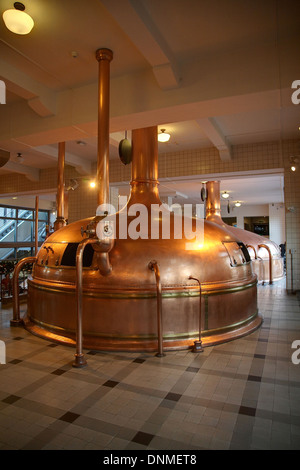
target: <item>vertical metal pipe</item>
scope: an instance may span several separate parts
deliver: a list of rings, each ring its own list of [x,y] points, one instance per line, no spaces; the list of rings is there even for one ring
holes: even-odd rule
[[[291,274],[291,293],[293,294],[295,293],[293,285],[294,285],[293,278],[293,254],[291,249],[289,250],[290,258]]]
[[[40,197],[36,196],[35,201],[35,256],[37,256],[38,250],[38,226],[39,208],[39,198]]]
[[[66,225],[64,214],[64,179],[65,157],[65,142],[60,142],[58,145],[58,176],[57,199],[57,218],[54,224],[54,230],[57,230]]]
[[[160,276],[160,272],[157,261],[153,260],[155,261],[151,261],[148,265],[148,268],[153,271],[154,271],[156,280],[157,298],[157,318],[158,340],[158,353],[155,355],[158,357],[162,357],[166,355],[163,352],[163,337],[162,314],[162,289]]]
[[[13,276],[12,294],[13,296],[13,318],[10,322],[11,326],[18,326],[24,322],[20,318],[20,313],[19,290],[19,275],[22,268],[25,264],[29,263],[33,263],[36,261],[36,257],[27,257],[25,258],[24,258],[18,262],[14,269]]]
[[[158,145],[157,126],[147,127],[149,128],[133,129],[132,132],[132,144],[133,148],[132,150],[133,154],[132,159],[132,182],[141,182],[143,183],[148,182],[157,184],[158,180]]]
[[[262,285],[266,284],[265,283],[265,271],[264,260],[259,256],[257,256],[257,259],[261,262],[262,270]],[[259,273],[260,275],[260,270]]]
[[[98,97],[98,139],[97,162],[97,188],[98,192],[97,199],[98,205],[109,203],[109,116],[110,94],[110,63],[113,58],[113,52],[105,48],[96,50],[96,58],[99,63]]]
[[[218,181],[210,181],[206,183],[207,194],[206,205],[206,219],[208,220],[215,221],[216,218],[218,222],[219,221],[221,220],[221,213],[220,190],[220,182]]]
[[[68,219],[69,215],[68,216],[69,210],[69,194],[70,193],[66,192],[64,194],[64,217],[66,225],[68,223]]]
[[[190,279],[197,281],[199,286],[199,339],[195,341],[194,340],[194,345],[192,351],[196,353],[197,352],[203,352],[202,341],[202,325],[201,327],[202,319],[202,310],[201,306],[202,294],[201,282],[196,278],[192,276],[189,276],[189,280]]]
[[[76,253],[76,347],[75,360],[72,367],[84,367],[87,363],[84,357],[83,350],[83,342],[82,319],[82,300],[83,288],[82,284],[83,256],[85,247],[89,244],[96,243],[98,240],[94,238],[86,238],[78,245]]]
[[[131,183],[131,191],[128,203],[128,207],[133,204],[138,203],[142,203],[148,207],[152,204],[161,204],[158,189],[158,147],[157,126],[152,126],[147,128],[135,129],[132,130],[132,158]]]
[[[271,251],[268,245],[264,244],[260,244],[259,246],[258,244],[258,248],[264,248],[268,251],[269,257],[269,284],[272,284],[273,282],[272,265],[272,256]]]

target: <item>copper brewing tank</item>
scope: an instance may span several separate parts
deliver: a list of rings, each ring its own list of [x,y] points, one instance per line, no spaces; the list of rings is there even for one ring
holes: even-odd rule
[[[24,324],[29,331],[44,338],[67,344],[74,344],[78,336],[82,338],[83,347],[98,350],[122,350],[157,351],[157,339],[162,331],[161,343],[164,349],[190,348],[199,337],[199,323],[201,326],[202,342],[204,346],[231,340],[252,332],[260,326],[262,320],[257,308],[257,278],[253,271],[248,251],[244,244],[227,229],[211,221],[203,221],[205,239],[193,250],[187,249],[186,238],[175,238],[173,229],[175,214],[169,213],[172,229],[168,238],[162,236],[162,214],[157,214],[161,231],[157,239],[153,240],[150,217],[145,238],[121,237],[120,230],[125,212],[129,213],[138,203],[149,211],[153,204],[161,205],[158,188],[158,157],[157,126],[132,130],[132,168],[131,193],[127,206],[116,214],[115,238],[111,245],[95,235],[103,214],[75,222],[56,231],[48,237],[38,252],[31,277],[28,281],[28,308]],[[97,175],[99,185],[98,206],[108,201],[108,122],[109,84],[108,65],[112,57],[111,51],[105,49],[96,52],[99,63],[99,122]],[[127,217],[126,231],[137,216],[132,215]],[[86,244],[81,258],[77,255],[84,239]],[[82,322],[77,321],[76,312],[81,312]],[[158,323],[158,313],[163,314]],[[77,335],[79,327],[82,335]],[[82,267],[78,260],[83,259]],[[191,221],[196,225],[196,218]]]
[[[99,350],[137,350],[152,351],[157,349],[156,294],[155,276],[148,266],[151,260],[157,260],[161,274],[164,348],[168,349],[189,348],[197,338],[199,329],[199,286],[189,276],[199,279],[202,289],[201,301],[202,319],[202,339],[204,346],[230,340],[253,331],[262,322],[257,310],[257,282],[252,270],[249,255],[242,242],[219,224],[204,220],[204,243],[198,250],[186,251],[186,239],[160,239],[117,239],[109,255],[112,272],[104,277],[99,270],[99,258],[101,254],[92,246],[88,246],[83,272],[83,347]],[[70,224],[53,233],[44,244],[38,254],[32,277],[29,281],[28,304],[26,327],[35,334],[61,342],[73,342],[75,335],[75,253],[77,245],[85,235],[81,233],[81,227],[88,227],[93,221],[93,217]],[[161,204],[158,191],[157,168],[157,127],[132,130],[133,149],[131,193],[126,210],[136,203],[141,203],[149,208],[151,204]],[[118,227],[121,211],[117,218],[116,234]],[[128,217],[128,224],[135,217]]]
[[[251,258],[253,270],[260,282],[268,281],[272,284],[273,282],[283,278],[284,276],[284,261],[281,255],[279,246],[274,242],[267,238],[243,229],[227,225],[221,218],[220,191],[220,181],[210,181],[206,183],[207,194],[206,209],[206,220],[212,221],[217,224],[225,228],[235,236],[239,238],[246,246],[249,252]]]

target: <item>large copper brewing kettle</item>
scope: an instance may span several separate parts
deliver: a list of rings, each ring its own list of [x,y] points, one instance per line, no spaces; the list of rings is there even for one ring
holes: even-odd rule
[[[207,194],[206,209],[206,219],[211,221],[223,227],[244,243],[248,250],[251,257],[253,270],[257,276],[258,280],[262,282],[267,281],[272,284],[272,282],[284,278],[284,261],[281,255],[280,249],[278,245],[270,239],[249,231],[239,228],[227,225],[221,218],[220,191],[220,181],[210,181],[206,183]]]
[[[227,341],[249,333],[258,327],[262,321],[257,309],[257,278],[253,272],[248,251],[244,244],[225,228],[211,221],[203,221],[204,235],[203,243],[195,250],[186,250],[186,238],[175,239],[172,233],[169,239],[121,239],[116,236],[113,246],[105,256],[109,258],[110,271],[102,274],[104,253],[97,250],[97,245],[87,246],[84,253],[82,282],[83,286],[83,347],[99,350],[132,350],[157,351],[157,283],[153,272],[148,265],[155,259],[159,267],[162,292],[162,314],[163,344],[165,349],[190,348],[199,335],[199,311],[202,311],[201,324],[203,346]],[[45,338],[64,343],[74,343],[76,326],[75,283],[75,256],[77,247],[95,221],[95,216],[71,224],[58,230],[51,235],[40,249],[28,287],[28,310],[25,322],[28,330]],[[138,202],[149,208],[154,204],[161,204],[158,187],[157,127],[132,130],[132,170],[131,193],[126,210]],[[117,216],[116,234],[118,234],[119,212]],[[199,286],[195,279],[201,283],[201,298]]]

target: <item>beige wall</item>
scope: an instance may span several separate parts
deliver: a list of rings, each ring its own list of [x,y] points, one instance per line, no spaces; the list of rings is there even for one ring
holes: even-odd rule
[[[233,173],[241,171],[256,172],[262,170],[284,169],[284,184],[286,227],[287,257],[287,289],[300,289],[300,239],[299,234],[300,230],[300,172],[290,173],[290,155],[299,155],[299,142],[294,140],[289,141],[260,143],[233,146],[233,157],[231,161],[222,162],[217,151],[214,147],[189,151],[170,153],[165,153],[159,156],[159,178],[199,175],[205,175],[219,173]],[[96,206],[96,192],[91,190],[88,186],[88,178],[80,176],[72,167],[66,167],[66,180],[76,177],[80,183],[79,187],[74,191],[69,191],[69,222],[94,215]],[[40,182],[34,183],[20,175],[8,175],[0,177],[0,195],[10,194],[29,191],[36,191],[55,188],[57,183],[56,168],[41,171]],[[110,165],[110,182],[130,182],[131,165],[124,166],[119,160],[111,160]],[[290,267],[291,255],[293,259],[294,272],[292,277]],[[113,204],[116,199],[113,192],[110,197]]]

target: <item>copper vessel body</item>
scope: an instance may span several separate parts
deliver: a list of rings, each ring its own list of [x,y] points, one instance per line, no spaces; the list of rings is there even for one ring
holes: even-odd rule
[[[155,204],[161,205],[158,188],[157,127],[132,130],[133,150],[131,192],[127,206],[116,214],[116,236],[114,245],[109,254],[112,270],[108,276],[101,275],[99,269],[99,252],[91,246],[90,258],[83,267],[82,283],[83,291],[82,303],[83,307],[83,347],[98,350],[120,350],[157,351],[158,328],[157,323],[157,288],[153,272],[148,268],[151,260],[157,260],[160,272],[163,346],[164,350],[190,348],[199,337],[199,284],[189,277],[199,279],[201,286],[201,336],[203,346],[221,343],[250,333],[260,326],[262,319],[257,310],[257,276],[253,273],[251,263],[239,245],[240,241],[225,228],[211,221],[203,221],[204,241],[197,249],[188,251],[185,238],[176,239],[173,230],[174,214],[170,213],[171,227],[170,238],[151,239],[151,214],[147,225],[148,237],[135,239],[118,237],[122,215],[136,204],[142,204],[149,209]],[[77,245],[83,240],[80,228],[90,226],[93,217],[70,224],[51,234],[39,251],[28,290],[28,308],[25,326],[33,333],[51,340],[74,345],[76,332],[75,255]],[[127,228],[136,217],[127,215]],[[235,257],[235,264],[232,263],[232,252]],[[69,249],[70,255],[67,260],[66,253]]]
[[[220,181],[211,181],[206,183],[207,192],[206,215],[206,219],[220,225],[225,228],[244,243],[247,247],[252,260],[253,272],[257,275],[258,281],[270,281],[272,282],[284,278],[284,262],[277,244],[267,238],[243,229],[227,225],[221,218],[220,193]]]

